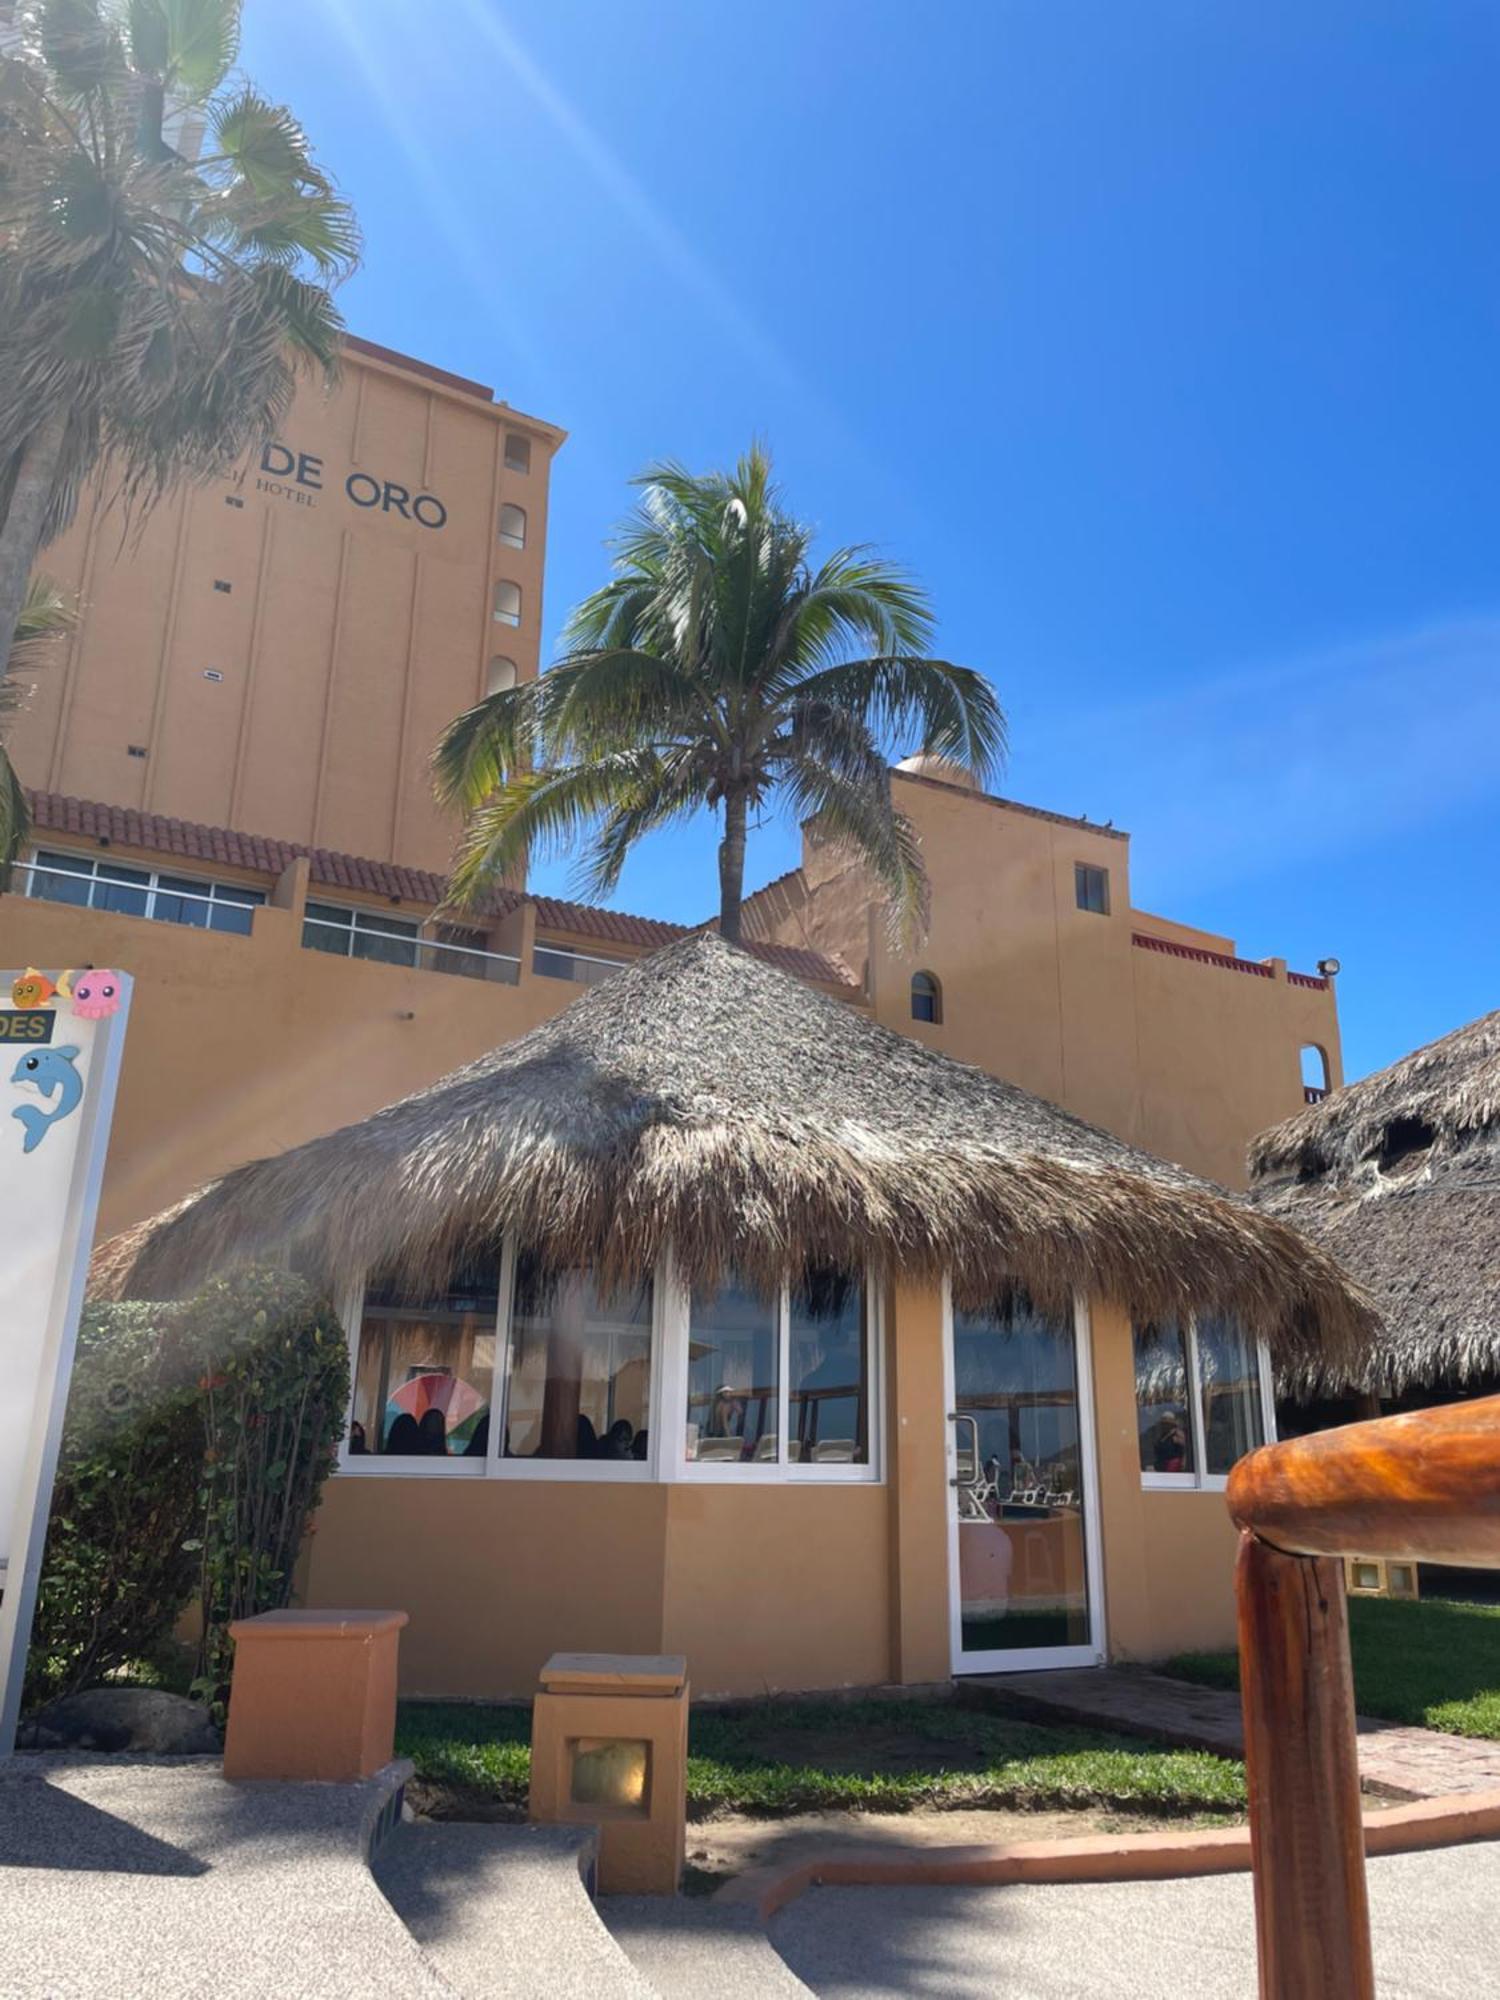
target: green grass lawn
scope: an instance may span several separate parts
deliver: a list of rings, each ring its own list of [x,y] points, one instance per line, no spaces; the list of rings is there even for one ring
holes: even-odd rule
[[[689,1816],[700,1819],[727,1812],[769,1816],[840,1807],[899,1813],[919,1807],[1087,1808],[1164,1814],[1240,1814],[1245,1804],[1243,1769],[1238,1763],[1197,1752],[1169,1749],[1093,1731],[1046,1726],[971,1710],[943,1700],[829,1702],[808,1700],[757,1703],[730,1710],[695,1712],[692,1721],[687,1784]],[[529,1774],[529,1710],[523,1707],[406,1702],[398,1715],[397,1753],[412,1758],[419,1781],[436,1791],[435,1807],[458,1818],[467,1806],[524,1808]]]
[[[1500,1739],[1500,1606],[1429,1600],[1417,1602],[1353,1597],[1349,1606],[1356,1705],[1361,1714],[1477,1737]],[[1234,1653],[1180,1655],[1166,1663],[1164,1671],[1208,1686],[1238,1687],[1238,1661]]]

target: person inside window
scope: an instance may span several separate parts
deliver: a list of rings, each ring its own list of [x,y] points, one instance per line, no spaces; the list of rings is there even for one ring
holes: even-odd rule
[[[1183,1412],[1168,1408],[1159,1418],[1153,1443],[1153,1469],[1159,1473],[1181,1473],[1188,1470],[1188,1442],[1185,1418]]]
[[[747,1400],[745,1392],[725,1383],[715,1393],[705,1434],[710,1437],[743,1437],[745,1433]]]

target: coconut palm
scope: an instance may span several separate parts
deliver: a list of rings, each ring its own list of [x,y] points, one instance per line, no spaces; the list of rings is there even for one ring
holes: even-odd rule
[[[105,458],[127,501],[142,510],[180,480],[217,474],[278,425],[302,368],[333,371],[341,326],[329,292],[358,256],[353,214],[315,163],[292,116],[234,77],[241,0],[37,0],[22,13],[19,51],[0,62],[0,659],[9,647],[37,552],[72,516],[82,479]]]
[[[571,614],[558,663],[538,681],[494,694],[449,725],[435,756],[439,798],[470,813],[449,891],[456,907],[471,907],[536,853],[582,845],[580,872],[589,893],[608,895],[636,841],[707,806],[721,815],[719,928],[738,941],[749,816],[776,801],[856,851],[885,888],[895,924],[909,928],[924,908],[925,879],[912,826],[893,806],[884,743],[903,738],[985,776],[1004,749],[1004,720],[990,684],[976,672],[928,656],[933,622],[927,596],[912,579],[865,547],[840,548],[815,562],[812,530],[787,512],[765,451],[755,447],[728,473],[694,476],[669,463],[641,476],[642,500],[616,541],[615,576]]]
[[[30,820],[25,791],[9,758],[4,739],[10,719],[19,710],[30,691],[25,678],[45,663],[51,641],[73,626],[74,607],[51,579],[40,575],[31,579],[16,626],[5,669],[0,674],[0,891],[8,886],[11,866],[29,831]]]

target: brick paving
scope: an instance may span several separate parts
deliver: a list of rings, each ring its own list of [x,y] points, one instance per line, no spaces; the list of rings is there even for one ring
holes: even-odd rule
[[[1143,1669],[1116,1667],[969,1677],[961,1684],[969,1698],[1048,1719],[1110,1729],[1236,1757],[1243,1755],[1243,1730],[1238,1694],[1208,1688]],[[1359,1717],[1359,1768],[1364,1789],[1400,1801],[1500,1789],[1500,1743]]]

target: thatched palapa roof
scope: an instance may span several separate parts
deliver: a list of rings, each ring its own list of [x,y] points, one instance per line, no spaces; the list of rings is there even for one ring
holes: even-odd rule
[[[1350,1385],[1394,1396],[1413,1386],[1462,1387],[1500,1372],[1500,1012],[1491,1013],[1407,1056],[1260,1135],[1250,1150],[1254,1202],[1261,1212],[1295,1224],[1335,1256],[1368,1292],[1382,1317],[1383,1334],[1363,1368],[1342,1376],[1327,1358],[1288,1373],[1288,1386],[1325,1393]]]
[[[1369,1333],[1367,1308],[1333,1265],[1278,1222],[1254,1214],[1211,1185],[1124,1144],[1009,1083],[946,1058],[802,984],[706,932],[636,961],[543,1026],[358,1124],[232,1172],[107,1248],[102,1265],[111,1290],[141,1296],[176,1295],[233,1261],[294,1254],[337,1286],[365,1272],[425,1283],[507,1231],[557,1264],[590,1263],[621,1277],[649,1268],[669,1242],[688,1278],[711,1279],[731,1267],[767,1285],[814,1264],[934,1276],[950,1270],[959,1302],[979,1305],[1019,1283],[1041,1301],[1063,1301],[1079,1286],[1158,1318],[1196,1306],[1233,1311],[1286,1355],[1353,1354]]]

